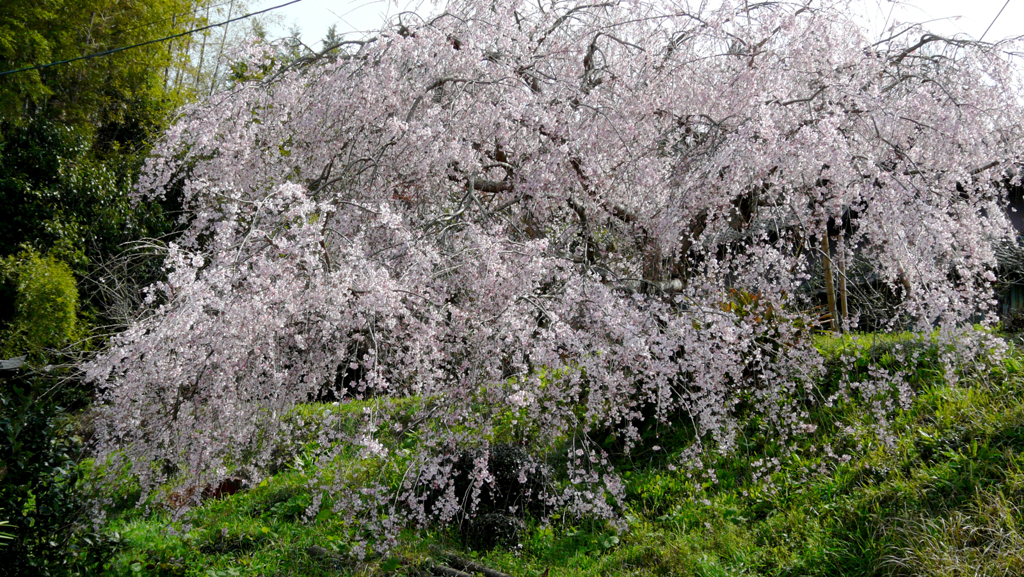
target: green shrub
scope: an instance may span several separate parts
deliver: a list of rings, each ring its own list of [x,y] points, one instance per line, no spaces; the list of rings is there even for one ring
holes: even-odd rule
[[[66,574],[68,560],[63,553],[71,538],[81,505],[76,490],[77,474],[74,459],[78,451],[77,443],[68,434],[66,423],[52,416],[48,409],[29,406],[13,412],[6,410],[18,402],[4,394],[0,398],[4,405],[0,411],[0,460],[3,476],[0,485],[0,517],[9,519],[14,539],[4,551],[7,560],[0,569],[0,575]]]
[[[75,279],[67,264],[51,256],[44,257],[33,251],[26,251],[17,257],[7,257],[1,267],[4,284],[14,288],[13,316],[7,329],[2,352],[8,355],[28,354],[38,358],[47,349],[60,348],[79,339],[82,333],[78,320],[79,295]]]

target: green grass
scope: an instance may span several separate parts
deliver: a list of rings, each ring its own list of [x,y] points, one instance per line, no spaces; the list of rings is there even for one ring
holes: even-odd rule
[[[1004,361],[963,363],[956,387],[944,385],[941,352],[931,340],[908,335],[821,339],[817,343],[829,362],[820,387],[826,390],[844,373],[851,379],[872,360],[892,370],[908,370],[917,395],[909,408],[898,413],[887,434],[880,434],[875,420],[855,399],[813,411],[817,431],[785,449],[752,427],[739,452],[724,456],[707,450],[702,456],[708,469],[688,469],[676,460],[688,435],[685,430],[661,432],[659,452],[645,445],[617,465],[627,485],[627,511],[621,527],[602,521],[554,518],[548,523],[530,521],[520,550],[477,552],[465,550],[455,530],[442,528],[407,533],[391,556],[355,561],[346,554],[354,529],[324,507],[314,520],[304,518],[311,500],[303,457],[318,449],[309,439],[297,439],[280,472],[250,491],[208,503],[175,520],[169,511],[125,510],[108,523],[105,530],[119,545],[106,570],[113,575],[412,575],[444,551],[476,559],[483,564],[516,576],[691,575],[1024,575],[1024,353],[1013,349]],[[303,405],[293,416],[310,423],[329,411],[358,413],[364,405]],[[411,416],[416,400],[375,406],[400,421]],[[896,345],[918,351],[910,360]],[[757,465],[773,459],[778,462],[767,468]]]

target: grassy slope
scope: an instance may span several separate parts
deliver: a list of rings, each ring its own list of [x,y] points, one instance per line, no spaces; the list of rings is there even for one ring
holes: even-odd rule
[[[612,575],[1024,575],[1024,353],[1014,350],[1003,362],[966,367],[956,388],[942,384],[936,356],[927,353],[910,369],[918,394],[912,409],[899,415],[887,436],[856,402],[821,410],[814,417],[819,429],[795,451],[780,452],[770,439],[750,436],[743,451],[728,457],[712,456],[716,479],[669,466],[682,444],[663,434],[618,463],[628,486],[627,531],[618,533],[607,522],[556,520],[547,525],[530,524],[521,550],[478,553],[464,550],[455,531],[440,529],[410,535],[394,556],[356,563],[332,552],[344,552],[351,530],[334,515],[324,511],[310,524],[302,521],[309,499],[301,451],[293,467],[250,491],[207,504],[173,524],[166,513],[122,512],[107,527],[119,536],[118,551],[109,564],[110,573],[125,575],[355,575],[416,574],[416,568],[443,550],[474,558],[489,566],[516,576]],[[859,367],[869,356],[885,364],[891,341],[861,342]],[[757,459],[779,459],[768,481],[752,482]],[[823,339],[818,345],[831,359],[853,343]],[[844,370],[836,360],[820,386],[825,387]],[[333,553],[312,557],[306,550],[315,545]],[[838,457],[826,456],[825,445]]]

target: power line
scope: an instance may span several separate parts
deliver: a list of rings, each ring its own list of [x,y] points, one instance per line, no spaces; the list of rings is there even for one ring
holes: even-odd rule
[[[103,56],[144,46],[174,39],[221,26],[237,21],[285,7],[303,1],[301,0],[292,0],[288,2],[259,11],[254,12],[218,23],[197,28],[181,33],[132,45],[108,50],[101,52],[78,57],[65,60],[0,72],[0,76],[33,70],[39,70],[54,66]]]
[[[979,39],[979,43],[983,40],[985,36],[992,27],[1004,10],[1009,3],[1010,0],[1006,0],[1003,7],[1002,7],[988,27]]]

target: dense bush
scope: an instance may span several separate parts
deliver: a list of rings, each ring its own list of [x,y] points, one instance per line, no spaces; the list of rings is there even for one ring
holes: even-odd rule
[[[2,269],[4,285],[11,285],[15,294],[13,314],[7,327],[2,352],[9,355],[29,353],[37,363],[44,358],[44,350],[57,349],[73,343],[84,335],[78,319],[79,296],[75,279],[68,265],[52,256],[44,257],[33,251],[27,251],[16,257],[5,259]]]
[[[0,563],[0,574],[14,576],[45,575],[67,575],[71,564],[68,547],[79,525],[87,522],[77,488],[77,460],[80,447],[72,435],[67,420],[56,417],[52,407],[36,405],[28,394],[32,384],[20,379],[3,378],[0,396],[0,513],[0,518],[11,522],[14,538],[3,551],[4,563]]]

